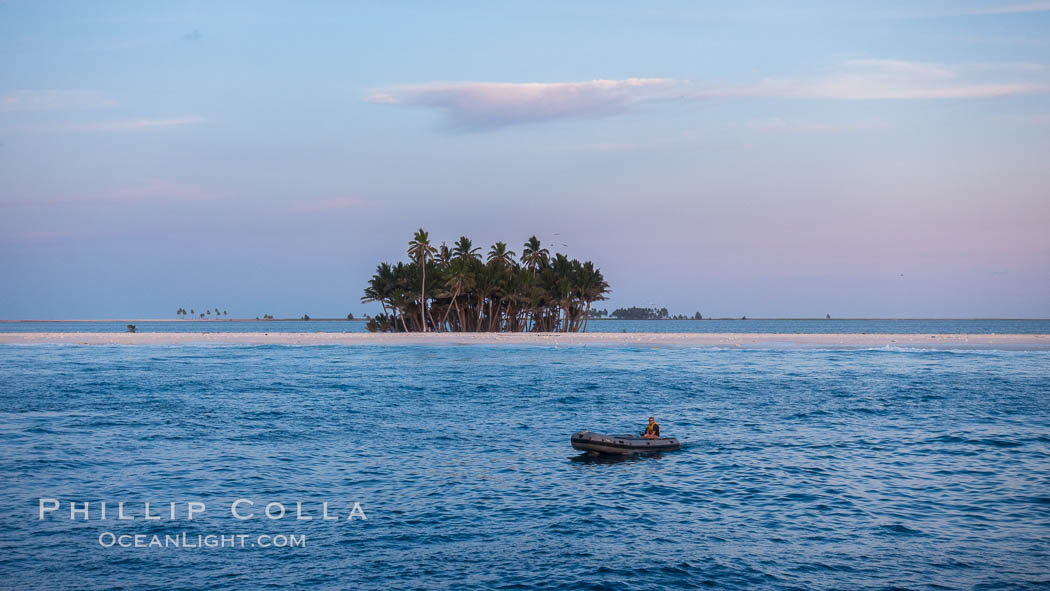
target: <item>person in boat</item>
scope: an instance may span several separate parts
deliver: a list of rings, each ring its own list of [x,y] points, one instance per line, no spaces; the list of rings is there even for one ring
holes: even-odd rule
[[[643,437],[647,439],[658,439],[660,436],[660,425],[656,423],[654,417],[650,416],[649,421],[644,433],[643,432]]]

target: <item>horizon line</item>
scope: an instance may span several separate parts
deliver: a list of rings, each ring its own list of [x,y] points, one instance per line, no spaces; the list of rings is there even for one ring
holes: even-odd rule
[[[706,317],[699,319],[691,318],[677,319],[673,318],[647,319],[590,318],[591,321],[689,321],[722,320],[747,321],[752,320],[784,320],[788,321],[807,320],[890,320],[894,321],[905,320],[960,320],[979,321],[984,320],[1007,321],[1050,321],[1050,317],[849,317],[845,316],[839,317],[749,317],[740,317],[732,316]],[[356,317],[352,319],[341,317],[319,317],[306,320],[300,317],[272,318],[268,319],[247,317],[239,318],[113,318],[29,319],[0,319],[0,323],[15,323],[46,322],[50,323],[65,322],[254,322],[292,321],[313,322],[349,322],[364,321],[364,316]]]

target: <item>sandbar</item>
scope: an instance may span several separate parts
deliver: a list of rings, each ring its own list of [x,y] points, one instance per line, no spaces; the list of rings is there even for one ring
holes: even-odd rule
[[[43,332],[0,332],[0,344],[139,345],[185,345],[207,344],[230,345],[379,345],[391,346],[408,345],[484,345],[599,346],[650,346],[740,348],[870,348],[971,349],[1050,350],[1050,334],[866,334],[724,333],[405,333],[398,334],[333,332]]]

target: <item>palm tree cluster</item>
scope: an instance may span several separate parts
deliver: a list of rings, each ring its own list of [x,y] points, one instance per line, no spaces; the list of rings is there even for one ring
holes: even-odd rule
[[[578,332],[586,329],[591,302],[605,299],[610,287],[590,260],[582,263],[559,253],[552,256],[534,235],[526,242],[519,258],[502,241],[493,245],[483,261],[479,249],[464,235],[449,249],[443,242],[439,248],[432,245],[428,233],[421,228],[414,236],[407,249],[410,262],[380,263],[365,289],[361,302],[379,302],[384,311],[368,321],[367,329],[373,332]]]
[[[613,318],[623,320],[661,320],[670,318],[669,310],[665,307],[658,309],[654,307],[649,308],[635,307],[620,308],[613,311],[609,316]]]
[[[191,308],[188,313],[185,308],[180,307],[176,312],[176,316],[181,316],[185,319],[186,315],[194,316],[195,310]],[[228,311],[224,310],[220,311],[217,307],[213,310],[216,318],[220,316],[228,316]],[[200,314],[200,318],[204,318],[212,315],[213,309],[209,309],[205,312]]]

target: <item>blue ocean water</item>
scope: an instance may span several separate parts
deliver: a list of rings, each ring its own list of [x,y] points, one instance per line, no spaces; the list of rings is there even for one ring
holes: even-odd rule
[[[0,581],[7,588],[106,589],[691,589],[991,589],[1046,588],[1050,579],[1050,353],[1044,351],[726,350],[680,348],[490,346],[84,346],[0,345],[0,472],[4,480],[0,509]],[[639,431],[650,413],[687,446],[679,452],[622,461],[581,457],[567,443],[572,432],[585,428],[608,432]],[[303,534],[305,548],[124,548],[99,545],[105,531],[121,534]],[[228,506],[240,497],[253,500],[257,514],[268,502],[304,503],[314,520],[232,519]],[[69,520],[67,501],[126,501],[135,520],[97,520]],[[317,506],[326,500],[343,509],[359,501],[368,521],[322,521]],[[143,521],[142,502],[180,503],[176,520]],[[58,498],[64,505],[45,520],[37,519],[40,497]],[[208,511],[190,522],[184,503],[206,502]]]
[[[919,334],[924,333],[959,334],[1050,334],[1050,319],[760,319],[650,320],[635,320],[627,321],[602,319],[588,322],[588,332],[727,333],[783,333],[787,334],[828,333],[860,334],[865,333]],[[137,332],[366,332],[365,322],[337,320],[286,321],[211,321],[182,320],[178,321],[135,321]],[[55,321],[47,322],[21,321],[17,322],[0,322],[0,332],[125,332],[128,321]]]

